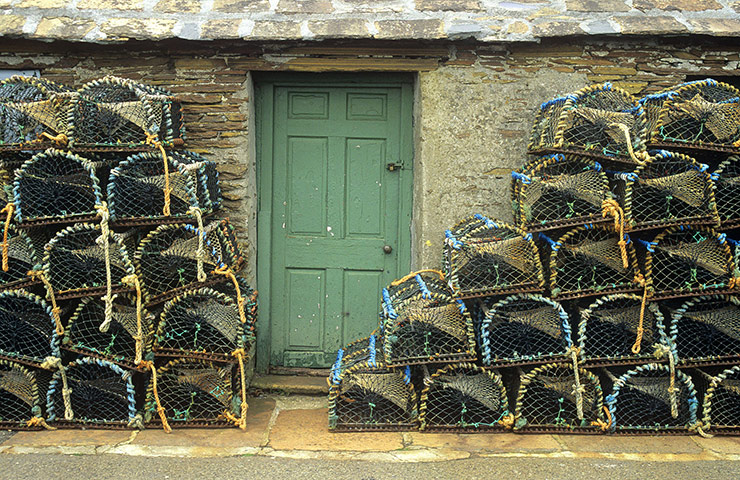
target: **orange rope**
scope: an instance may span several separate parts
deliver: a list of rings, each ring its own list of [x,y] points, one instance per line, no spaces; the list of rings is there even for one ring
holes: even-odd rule
[[[640,315],[635,343],[630,350],[635,354],[639,354],[641,349],[641,344],[644,331],[644,314],[647,302],[648,294],[648,288],[645,280],[643,274],[639,274],[634,277],[635,282],[643,287],[643,295],[641,303]]]
[[[150,368],[152,373],[153,393],[154,399],[157,407],[157,411],[159,415],[162,422],[163,428],[166,433],[171,433],[172,430],[167,420],[166,413],[164,408],[161,404],[158,394],[157,387],[157,381],[156,370],[153,362],[149,361],[140,361],[138,366],[146,368]]]
[[[168,158],[165,150],[157,135],[148,133],[146,143],[152,145],[159,149],[163,159],[165,183],[164,192],[164,199],[163,216],[170,216],[170,195],[172,190],[170,184]]]
[[[59,146],[66,146],[68,143],[68,137],[64,134],[59,134],[55,136],[53,136],[46,132],[41,133],[41,137],[44,137],[50,140],[55,143]]]
[[[591,425],[600,427],[602,431],[607,431],[611,428],[612,420],[611,414],[609,410],[606,406],[602,405],[602,407],[606,415],[608,422],[602,420],[597,418],[596,420],[591,422]]]
[[[226,276],[233,282],[236,291],[238,310],[239,310],[240,320],[242,324],[246,323],[246,317],[244,311],[244,304],[245,300],[242,296],[238,282],[236,277],[231,269],[228,266],[224,265],[223,266],[216,268],[213,273]]]
[[[48,296],[52,304],[52,310],[53,316],[56,326],[56,332],[59,337],[63,336],[65,331],[60,318],[61,308],[57,306],[53,288],[42,270],[32,270],[26,273],[31,277],[40,279],[46,288]]]
[[[620,247],[621,255],[624,269],[629,268],[629,261],[627,253],[626,244],[624,233],[624,227],[625,219],[623,210],[617,201],[613,199],[605,199],[602,204],[602,216],[605,218],[610,216],[614,216],[614,227],[619,235],[619,239],[618,243]]]
[[[45,421],[43,417],[35,416],[37,417],[33,417],[26,422],[27,427],[41,426],[46,429],[49,430],[56,430],[56,428],[54,427],[49,426]]]
[[[0,211],[0,213],[6,213],[6,217],[5,221],[3,234],[2,253],[2,271],[7,272],[9,268],[8,261],[9,248],[8,241],[8,233],[10,224],[14,210],[14,203],[10,202]]]
[[[246,353],[244,349],[240,348],[231,353],[238,359],[240,372],[241,388],[241,415],[238,422],[239,429],[246,430],[246,422],[248,406],[246,399],[246,388],[244,364],[244,360]]]
[[[423,273],[437,273],[443,281],[445,277],[441,271],[434,269],[424,269],[414,272],[412,272],[400,279],[394,280],[396,281],[391,282],[391,286],[396,286],[414,277],[418,274]]]

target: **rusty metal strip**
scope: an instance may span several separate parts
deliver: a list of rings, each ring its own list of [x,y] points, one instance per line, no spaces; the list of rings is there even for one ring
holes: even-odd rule
[[[184,286],[169,290],[166,292],[152,297],[145,305],[146,308],[150,308],[155,307],[183,293],[193,290],[220,284],[225,283],[230,281],[228,277],[223,275],[213,275],[208,277],[205,282],[194,282]]]
[[[599,427],[594,426],[584,427],[576,427],[572,428],[568,427],[561,427],[553,425],[528,425],[514,431],[515,433],[530,434],[540,434],[544,433],[551,434],[571,434],[594,435],[602,435],[606,433]]]
[[[72,347],[62,344],[61,343],[60,349],[74,353],[99,359],[113,363],[125,369],[129,370],[145,372],[148,369],[138,367],[133,361],[119,360],[109,356],[104,355],[94,351],[76,347]]]
[[[740,290],[727,288],[722,289],[709,289],[703,290],[681,291],[665,291],[661,292],[659,291],[654,293],[650,300],[663,300],[690,297],[702,295],[731,295],[740,293]]]
[[[664,149],[671,150],[687,150],[691,152],[718,152],[734,154],[740,153],[740,148],[727,145],[701,145],[679,142],[647,142],[646,144],[648,148]]]
[[[62,217],[55,217],[36,219],[26,219],[16,224],[20,228],[28,228],[51,225],[69,225],[77,223],[95,222],[99,217],[95,214],[88,214],[86,215],[73,215]]]
[[[199,359],[223,363],[233,364],[237,362],[236,358],[230,354],[222,354],[210,352],[198,352],[154,347],[152,350],[156,358],[157,357],[178,358]]]
[[[453,299],[472,299],[493,296],[518,294],[523,293],[541,293],[545,291],[545,287],[540,287],[535,284],[525,284],[527,285],[516,286],[499,289],[491,289],[469,293],[462,292],[453,294]]]
[[[95,287],[55,292],[55,296],[57,300],[66,300],[86,297],[104,295],[106,292],[106,286]],[[131,293],[135,291],[134,287],[129,287],[124,285],[112,286],[112,293]]]
[[[598,224],[613,223],[614,219],[610,217],[605,218],[600,214],[598,215],[583,216],[574,218],[566,219],[548,220],[545,224],[533,223],[526,223],[521,228],[527,232],[534,233],[571,227],[582,226],[585,224]]]
[[[234,428],[237,426],[232,422],[222,418],[210,419],[196,419],[185,421],[178,421],[168,418],[168,422],[172,429],[185,428]],[[153,417],[150,421],[144,423],[146,427],[155,426],[153,427],[161,428],[161,419]]]
[[[392,363],[388,363],[387,366],[392,367],[403,367],[409,365],[419,365],[445,363],[453,363],[469,361],[477,361],[477,355],[469,353],[461,353],[459,354],[445,354],[435,355],[434,357],[412,358],[406,358],[394,359]]]
[[[625,231],[630,232],[640,232],[658,229],[662,229],[674,226],[682,225],[693,226],[701,226],[706,225],[718,227],[717,218],[706,215],[708,216],[697,217],[678,219],[654,221],[642,223],[638,223],[637,225],[628,227]]]
[[[552,296],[552,300],[560,301],[591,297],[596,296],[608,295],[620,293],[627,293],[642,292],[642,287],[636,286],[634,287],[626,287],[608,288],[596,291],[592,290],[580,292],[567,292]]]
[[[465,427],[449,425],[440,425],[428,426],[423,430],[418,430],[422,433],[478,433],[512,433],[511,429],[498,424],[493,426],[483,425],[476,427]]]
[[[130,430],[133,428],[128,426],[128,421],[124,422],[105,422],[85,421],[81,420],[77,421],[73,420],[72,421],[64,420],[56,420],[47,423],[51,426],[60,429],[89,429],[112,430]]]
[[[328,431],[337,433],[348,432],[361,432],[359,431],[376,432],[380,431],[389,432],[401,432],[417,430],[418,426],[414,423],[394,424],[345,424],[337,423],[336,427]]]
[[[44,430],[44,428],[40,426],[28,426],[25,421],[19,423],[7,421],[0,421],[0,429],[4,430],[21,431],[37,431]]]
[[[696,368],[708,366],[727,366],[740,364],[740,355],[736,355],[732,356],[726,356],[707,358],[685,359],[679,359],[677,366],[677,368]]]
[[[668,359],[666,358],[658,359],[654,357],[645,357],[641,358],[624,358],[620,359],[598,358],[591,358],[583,360],[580,366],[584,368],[595,368],[615,366],[623,366],[642,365],[650,363],[667,363]]]

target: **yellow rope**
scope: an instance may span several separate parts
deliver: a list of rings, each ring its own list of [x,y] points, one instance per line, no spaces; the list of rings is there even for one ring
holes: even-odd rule
[[[695,425],[689,428],[690,431],[694,431],[698,433],[701,437],[706,438],[714,438],[714,435],[707,433],[704,431],[704,427],[708,428],[707,429],[711,428],[709,424],[705,425],[700,421],[698,421]]]
[[[648,152],[643,152],[635,153],[632,146],[631,137],[629,129],[626,125],[617,123],[613,123],[608,126],[617,127],[625,136],[628,153],[630,157],[636,164],[641,165],[650,159]]]
[[[107,206],[107,202],[103,201],[101,205],[96,205],[95,207],[101,219],[101,235],[98,240],[100,245],[104,252],[106,272],[106,294],[102,298],[105,303],[105,317],[104,321],[98,329],[102,332],[107,332],[112,319],[113,300],[118,296],[112,294],[112,280],[109,237],[110,236],[109,223],[109,212]]]
[[[152,382],[153,394],[159,416],[162,422],[163,429],[167,433],[171,433],[172,430],[167,420],[166,413],[164,408],[161,404],[158,394],[157,385],[157,379],[156,370],[153,362],[149,361],[140,361],[138,366],[151,369],[152,375]]]
[[[56,428],[54,427],[49,426],[45,421],[43,417],[40,417],[36,416],[38,417],[33,417],[26,422],[26,425],[29,427],[40,426],[48,430],[56,430]]]
[[[68,143],[68,137],[64,134],[59,134],[55,136],[53,136],[47,132],[43,132],[40,136],[50,140],[55,143],[59,146],[66,146]]]
[[[670,381],[668,390],[671,409],[671,414],[673,418],[678,418],[678,410],[676,394],[678,388],[675,387],[675,358],[669,346],[656,344],[654,354],[657,359],[661,359],[666,356],[669,358]]]
[[[131,274],[122,278],[122,283],[126,285],[135,287],[136,291],[136,310],[137,332],[136,336],[134,337],[135,341],[135,365],[141,363],[143,354],[143,342],[142,319],[142,301],[141,286],[137,274]]]
[[[246,323],[246,317],[244,311],[244,304],[245,300],[242,296],[238,282],[238,281],[232,270],[227,266],[224,265],[214,270],[214,273],[217,274],[226,276],[231,279],[235,288],[237,298],[237,302],[240,318],[242,324]]]
[[[74,417],[74,413],[71,404],[71,396],[72,390],[68,385],[65,368],[62,364],[61,359],[57,357],[50,356],[45,358],[43,363],[41,364],[41,368],[48,369],[52,369],[54,368],[59,370],[62,382],[62,395],[65,408],[64,416],[65,420],[71,421]]]
[[[512,429],[515,423],[515,418],[513,414],[509,413],[509,414],[504,416],[498,423],[499,424],[504,427],[508,429]]]
[[[606,415],[608,421],[606,422],[598,418],[590,423],[591,425],[600,427],[601,430],[605,432],[610,429],[612,423],[612,419],[611,414],[609,410],[606,406],[602,405],[602,409],[603,409]]]
[[[162,155],[163,159],[165,183],[164,192],[164,199],[163,216],[170,216],[170,197],[171,191],[169,173],[168,157],[164,148],[157,135],[149,133],[147,133],[146,143],[157,147]]]
[[[6,217],[5,221],[3,234],[2,255],[2,271],[7,272],[9,268],[8,261],[9,246],[8,243],[8,236],[9,228],[12,217],[14,210],[14,203],[10,202],[0,211],[0,213],[6,213]]]
[[[740,287],[740,278],[736,277],[732,277],[728,282],[728,288],[731,289],[739,289]]]
[[[52,304],[52,312],[56,327],[56,334],[60,337],[64,334],[65,330],[62,324],[60,316],[61,310],[57,305],[54,293],[54,289],[46,277],[45,273],[41,270],[32,270],[26,273],[33,278],[37,278],[41,280],[47,290],[47,294]]]
[[[434,269],[425,269],[413,272],[412,272],[400,279],[394,280],[396,281],[391,282],[391,286],[396,286],[414,277],[418,274],[423,273],[435,273],[440,276],[441,279],[444,280],[444,275],[441,271]]]
[[[188,211],[188,213],[194,215],[196,218],[198,226],[198,245],[196,254],[197,262],[197,278],[199,282],[205,282],[207,278],[203,267],[204,263],[205,251],[204,245],[205,239],[205,234],[201,208],[193,206]]]
[[[246,353],[244,349],[240,348],[231,353],[238,359],[240,373],[241,387],[241,415],[238,422],[239,429],[246,430],[246,422],[248,406],[246,399],[246,382],[244,364],[244,358],[246,357]]]
[[[583,411],[583,395],[585,392],[585,388],[580,381],[580,374],[578,366],[578,355],[580,351],[580,348],[572,345],[569,350],[573,364],[574,374],[574,387],[573,392],[575,397],[576,403],[577,416],[579,420],[583,420],[584,416]]]
[[[614,227],[619,236],[618,245],[619,243],[623,266],[626,270],[629,266],[629,261],[627,253],[626,244],[624,233],[624,229],[625,219],[623,210],[617,201],[613,199],[605,199],[602,204],[602,216],[605,218],[610,216],[614,217]]]
[[[636,339],[631,349],[632,353],[639,354],[641,349],[641,344],[644,332],[644,316],[648,295],[648,289],[647,284],[642,274],[639,274],[634,277],[635,282],[643,287],[643,294],[641,304],[639,321],[636,334]]]

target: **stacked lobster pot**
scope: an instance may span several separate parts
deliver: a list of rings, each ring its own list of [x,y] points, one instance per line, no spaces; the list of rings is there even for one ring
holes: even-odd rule
[[[145,419],[168,425],[209,423],[245,425],[246,385],[243,366],[252,353],[257,294],[237,273],[246,263],[231,223],[209,219],[222,206],[216,163],[183,148],[185,131],[178,100],[165,90],[114,76],[92,81],[75,90],[39,78],[13,77],[0,83],[0,123],[3,129],[0,158],[5,205],[0,301],[4,325],[0,329],[0,359],[3,363],[0,386],[0,416],[10,428],[77,427],[142,427]]]

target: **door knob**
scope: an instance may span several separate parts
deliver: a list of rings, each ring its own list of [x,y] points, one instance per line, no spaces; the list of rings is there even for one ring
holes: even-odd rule
[[[388,254],[392,253],[393,248],[389,245],[384,245],[383,248],[384,253]]]

